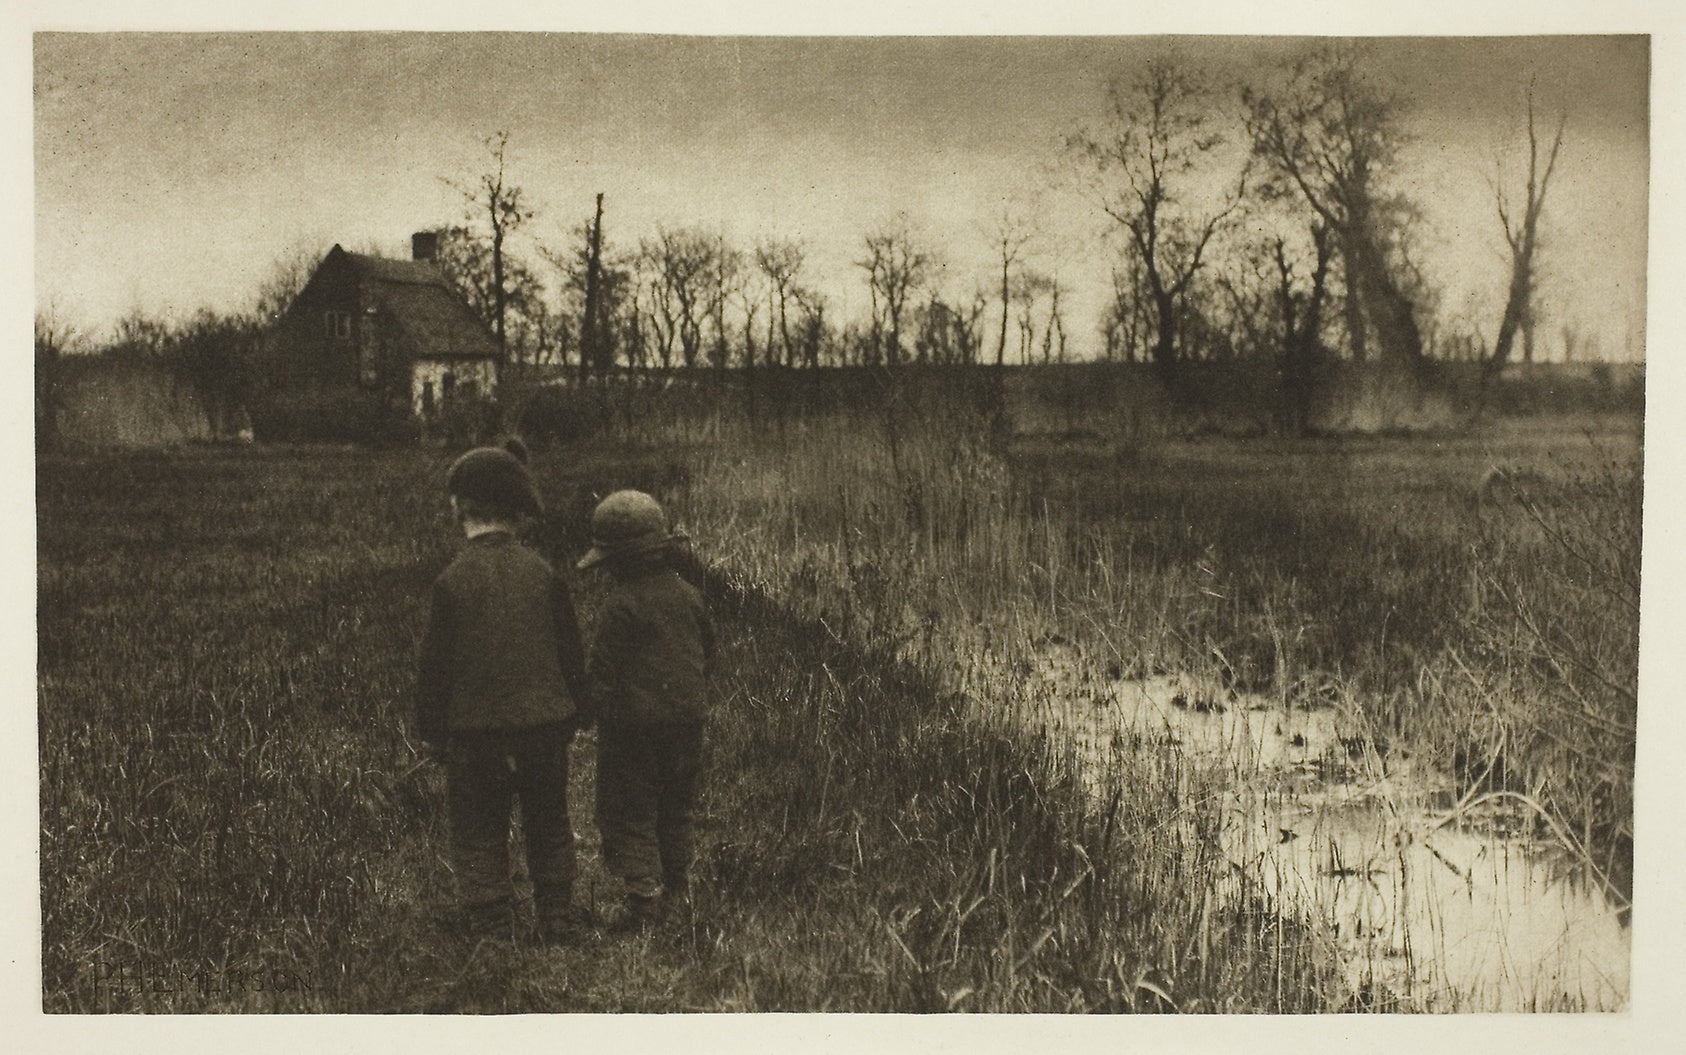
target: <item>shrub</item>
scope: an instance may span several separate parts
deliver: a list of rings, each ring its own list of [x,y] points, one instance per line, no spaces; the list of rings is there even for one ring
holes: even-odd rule
[[[393,408],[377,395],[354,390],[309,390],[279,393],[252,409],[254,436],[264,442],[320,442],[387,446],[412,443],[418,438],[418,427],[405,408]]]

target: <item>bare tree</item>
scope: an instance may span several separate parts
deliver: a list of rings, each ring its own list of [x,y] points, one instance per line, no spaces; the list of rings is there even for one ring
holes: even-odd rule
[[[1279,308],[1282,331],[1281,374],[1285,400],[1285,425],[1289,431],[1302,434],[1310,429],[1322,341],[1323,315],[1331,253],[1331,234],[1327,225],[1318,219],[1310,227],[1313,254],[1308,287],[1302,288],[1289,257],[1285,238],[1275,239],[1272,255],[1277,268]]]
[[[626,365],[636,371],[648,367],[649,345],[651,334],[641,300],[644,291],[630,268],[627,273],[628,304],[619,321],[619,342],[624,349]]]
[[[1066,362],[1066,338],[1060,300],[1064,288],[1057,275],[1049,277],[1048,291],[1049,297],[1049,310],[1042,340],[1043,362],[1052,360],[1062,363]]]
[[[1230,189],[1204,211],[1183,200],[1193,173],[1210,166],[1225,138],[1212,126],[1210,93],[1195,76],[1167,59],[1151,61],[1139,80],[1129,84],[1117,80],[1110,85],[1111,124],[1101,136],[1079,133],[1070,137],[1067,144],[1092,166],[1093,187],[1103,209],[1125,234],[1131,251],[1141,262],[1141,274],[1156,315],[1157,330],[1152,359],[1161,370],[1170,371],[1176,358],[1179,321],[1190,286],[1201,269],[1208,244],[1243,201],[1248,170],[1243,166]]]
[[[34,317],[34,407],[36,443],[39,451],[54,450],[60,443],[59,419],[63,396],[63,356],[82,341],[82,336],[75,325],[65,319],[54,303],[45,312],[37,311]]]
[[[258,326],[269,326],[277,323],[309,280],[319,262],[321,253],[313,249],[298,248],[276,259],[268,276],[260,284],[257,295],[249,310],[253,320]]]
[[[1254,355],[1276,346],[1278,335],[1275,331],[1276,313],[1270,257],[1274,241],[1253,239],[1241,245],[1231,254],[1229,264],[1214,276],[1214,288],[1223,295],[1217,311],[1224,333],[1224,344],[1240,357]]]
[[[743,256],[727,244],[723,235],[716,234],[710,237],[706,292],[706,317],[711,321],[713,338],[710,350],[710,358],[717,369],[724,370],[730,363],[730,337],[726,316],[727,308],[741,284]]]
[[[472,225],[483,217],[486,223],[489,254],[488,298],[490,302],[490,320],[501,352],[507,349],[506,313],[511,294],[507,282],[508,262],[505,255],[505,244],[510,235],[533,218],[533,212],[524,207],[522,189],[506,182],[505,163],[509,132],[499,130],[486,140],[492,163],[489,169],[468,183],[446,180],[447,184],[459,192],[470,207],[468,218]]]
[[[981,293],[975,295],[968,307],[950,302],[932,292],[927,301],[916,310],[914,320],[916,328],[915,353],[917,361],[942,365],[973,364],[977,362],[982,318],[987,305],[987,297]]]
[[[602,376],[612,371],[627,332],[626,313],[636,310],[635,270],[640,262],[615,253],[602,230],[602,197],[599,193],[592,215],[575,227],[571,248],[561,252],[542,250],[546,258],[556,267],[562,279],[564,296],[563,314],[574,318],[579,348],[578,376],[583,380],[592,375]]]
[[[792,288],[791,297],[800,310],[800,318],[797,328],[799,348],[803,365],[813,369],[819,367],[828,349],[833,349],[834,343],[830,326],[825,318],[826,302],[820,294],[798,286]]]
[[[248,317],[221,315],[202,309],[172,333],[166,355],[176,375],[190,385],[198,396],[212,435],[220,437],[234,434],[251,391],[253,356],[257,338],[257,328]]]
[[[755,251],[756,265],[767,280],[769,297],[769,331],[776,325],[780,352],[779,361],[788,366],[794,364],[795,352],[791,336],[789,316],[797,279],[805,260],[805,250],[799,242],[779,239],[760,242]]]
[[[1563,350],[1563,361],[1572,362],[1577,359],[1577,354],[1582,348],[1582,335],[1579,329],[1573,323],[1565,322],[1560,325]]]
[[[664,310],[671,321],[671,330],[677,337],[683,365],[688,369],[696,367],[702,347],[703,330],[709,305],[710,290],[716,270],[715,261],[717,241],[713,236],[694,228],[675,229],[661,228],[654,241],[644,243],[643,254],[655,267]]]
[[[1140,260],[1133,255],[1129,255],[1111,270],[1111,296],[1103,317],[1102,333],[1106,357],[1110,360],[1122,358],[1126,362],[1136,362],[1139,352],[1146,347],[1148,333],[1154,328],[1151,313],[1146,307],[1147,293]]]
[[[507,352],[513,344],[519,358],[523,348],[531,351],[533,327],[527,317],[543,299],[542,286],[536,274],[523,263],[501,250],[495,252],[491,242],[468,227],[459,225],[438,229],[435,263],[444,277],[459,293],[482,322],[497,336],[501,322],[503,332],[499,346]]]
[[[950,314],[950,323],[957,362],[968,365],[976,364],[980,357],[983,334],[983,318],[988,305],[988,295],[980,289],[975,291],[969,306],[963,309],[956,304]]]
[[[1395,361],[1419,368],[1423,357],[1423,342],[1413,302],[1398,277],[1396,261],[1411,208],[1401,197],[1386,195],[1382,185],[1404,139],[1400,118],[1404,104],[1367,78],[1358,49],[1336,46],[1318,49],[1290,64],[1285,84],[1273,90],[1247,89],[1243,94],[1254,155],[1265,162],[1280,194],[1298,196],[1329,228],[1341,255],[1346,289],[1346,323],[1354,359],[1366,359],[1368,326],[1373,325],[1384,354]]]
[[[758,355],[756,328],[757,317],[764,306],[769,309],[765,349],[760,355],[764,365],[772,366],[780,364],[771,290],[762,288],[771,285],[763,272],[743,270],[731,287],[742,323],[743,345],[741,356],[742,365],[748,368],[756,367]],[[758,275],[763,279],[759,283],[755,280]]]
[[[173,329],[166,321],[147,315],[137,307],[120,317],[114,325],[112,342],[103,350],[105,354],[112,357],[136,359],[160,359],[166,354],[173,336]]]
[[[1051,318],[1050,314],[1039,315],[1038,309],[1043,307],[1055,284],[1054,280],[1044,272],[1026,267],[1021,269],[1015,277],[1010,291],[1013,303],[1017,305],[1016,324],[1018,361],[1023,364],[1031,364],[1036,349],[1039,318]]]
[[[603,309],[602,282],[602,234],[603,194],[599,191],[596,195],[594,215],[587,231],[583,302],[580,323],[580,377],[582,381],[592,372],[605,375],[612,366],[612,346],[607,339],[609,334]]]
[[[997,250],[1000,263],[999,303],[1001,311],[996,353],[996,366],[1004,365],[1012,295],[1014,270],[1035,235],[1030,222],[1024,215],[1004,209],[998,217],[993,234],[993,243]]]
[[[672,366],[674,347],[679,331],[679,313],[678,302],[666,277],[660,243],[647,240],[641,243],[636,259],[639,287],[642,292],[638,300],[645,305],[643,316],[650,346],[654,348],[661,367],[666,370]]]
[[[865,239],[866,256],[856,264],[867,272],[871,301],[873,333],[882,349],[882,358],[890,366],[900,365],[902,359],[901,326],[911,300],[923,287],[935,259],[915,244],[904,216],[899,217]]]
[[[1533,92],[1530,88],[1526,102],[1528,153],[1527,174],[1520,210],[1505,189],[1501,172],[1495,177],[1494,186],[1497,211],[1510,252],[1511,274],[1506,302],[1493,349],[1485,364],[1484,375],[1496,374],[1507,362],[1519,329],[1525,334],[1525,359],[1532,360],[1532,335],[1536,292],[1536,254],[1539,244],[1538,228],[1548,186],[1556,164],[1564,133],[1565,119],[1560,117],[1555,135],[1542,160],[1535,122]]]

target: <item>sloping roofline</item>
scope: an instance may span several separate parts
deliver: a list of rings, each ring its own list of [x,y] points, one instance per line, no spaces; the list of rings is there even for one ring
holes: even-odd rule
[[[423,261],[403,260],[351,252],[336,243],[319,263],[305,289],[314,284],[323,271],[337,264],[349,268],[359,281],[367,284],[377,302],[406,338],[414,358],[500,359],[496,338],[434,264]]]

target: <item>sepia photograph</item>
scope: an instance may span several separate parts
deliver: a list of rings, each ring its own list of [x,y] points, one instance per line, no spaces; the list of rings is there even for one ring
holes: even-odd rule
[[[1663,941],[1643,863],[1678,832],[1637,803],[1678,798],[1636,735],[1663,699],[1641,691],[1641,546],[1659,512],[1645,500],[1655,109],[1660,21],[1360,32],[1341,20],[1145,32],[1123,17],[1084,26],[876,21],[848,33],[657,21],[609,28],[85,24],[41,16],[29,27],[33,354],[35,833],[39,987],[24,1002],[53,1017],[153,1015],[1392,1015],[1631,1021],[1642,943]]]

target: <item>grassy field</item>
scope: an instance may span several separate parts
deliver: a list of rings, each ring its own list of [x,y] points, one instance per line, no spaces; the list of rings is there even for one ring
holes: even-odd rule
[[[1098,808],[1075,782],[1058,746],[1005,724],[973,721],[932,673],[868,639],[855,644],[719,565],[699,571],[726,633],[694,920],[648,935],[560,951],[524,944],[463,945],[433,922],[445,899],[440,775],[406,733],[409,682],[427,584],[455,546],[439,492],[443,460],[421,452],[191,449],[164,453],[68,457],[39,465],[39,673],[44,1005],[48,1011],[1317,1010],[1343,1001],[1318,942],[1257,903],[1222,903],[1213,895],[1223,865],[1198,802],[1178,802],[1176,768],[1144,755],[1127,798]],[[543,545],[564,558],[583,547],[580,528],[595,494],[629,484],[666,494],[685,487],[695,451],[602,457],[578,449],[540,452],[538,474],[554,512]],[[606,896],[589,823],[590,743],[575,751],[586,897]],[[596,595],[587,581],[579,591],[588,624]]]
[[[1362,750],[1378,765],[1407,750],[1455,779],[1461,808],[1498,795],[1520,802],[1621,902],[1630,889],[1639,522],[1639,419],[1508,419],[1456,434],[1303,440],[1157,436],[1136,417],[1091,413],[1081,431],[1016,432],[1032,415],[984,387],[870,391],[853,404],[747,416],[700,391],[648,392],[562,409],[585,435],[534,454],[550,513],[537,544],[569,566],[596,495],[631,485],[661,496],[699,539],[693,571],[724,626],[695,918],[648,935],[556,951],[525,943],[464,946],[434,923],[445,889],[440,774],[408,734],[409,686],[427,586],[456,545],[440,493],[444,454],[326,448],[213,449],[52,457],[39,463],[39,683],[44,1004],[49,1011],[149,1010],[426,1011],[1313,1011],[1397,1006],[1394,995],[1343,984],[1326,937],[1235,880],[1220,844],[1222,790],[1236,775],[1159,741],[1116,754],[1098,797],[1071,745],[1023,720],[1024,676],[1052,643],[1075,652],[1097,680],[1187,671],[1290,706],[1335,708],[1367,730]],[[607,898],[590,822],[590,736],[576,748],[576,812],[588,899]],[[576,583],[588,627],[599,585]]]

